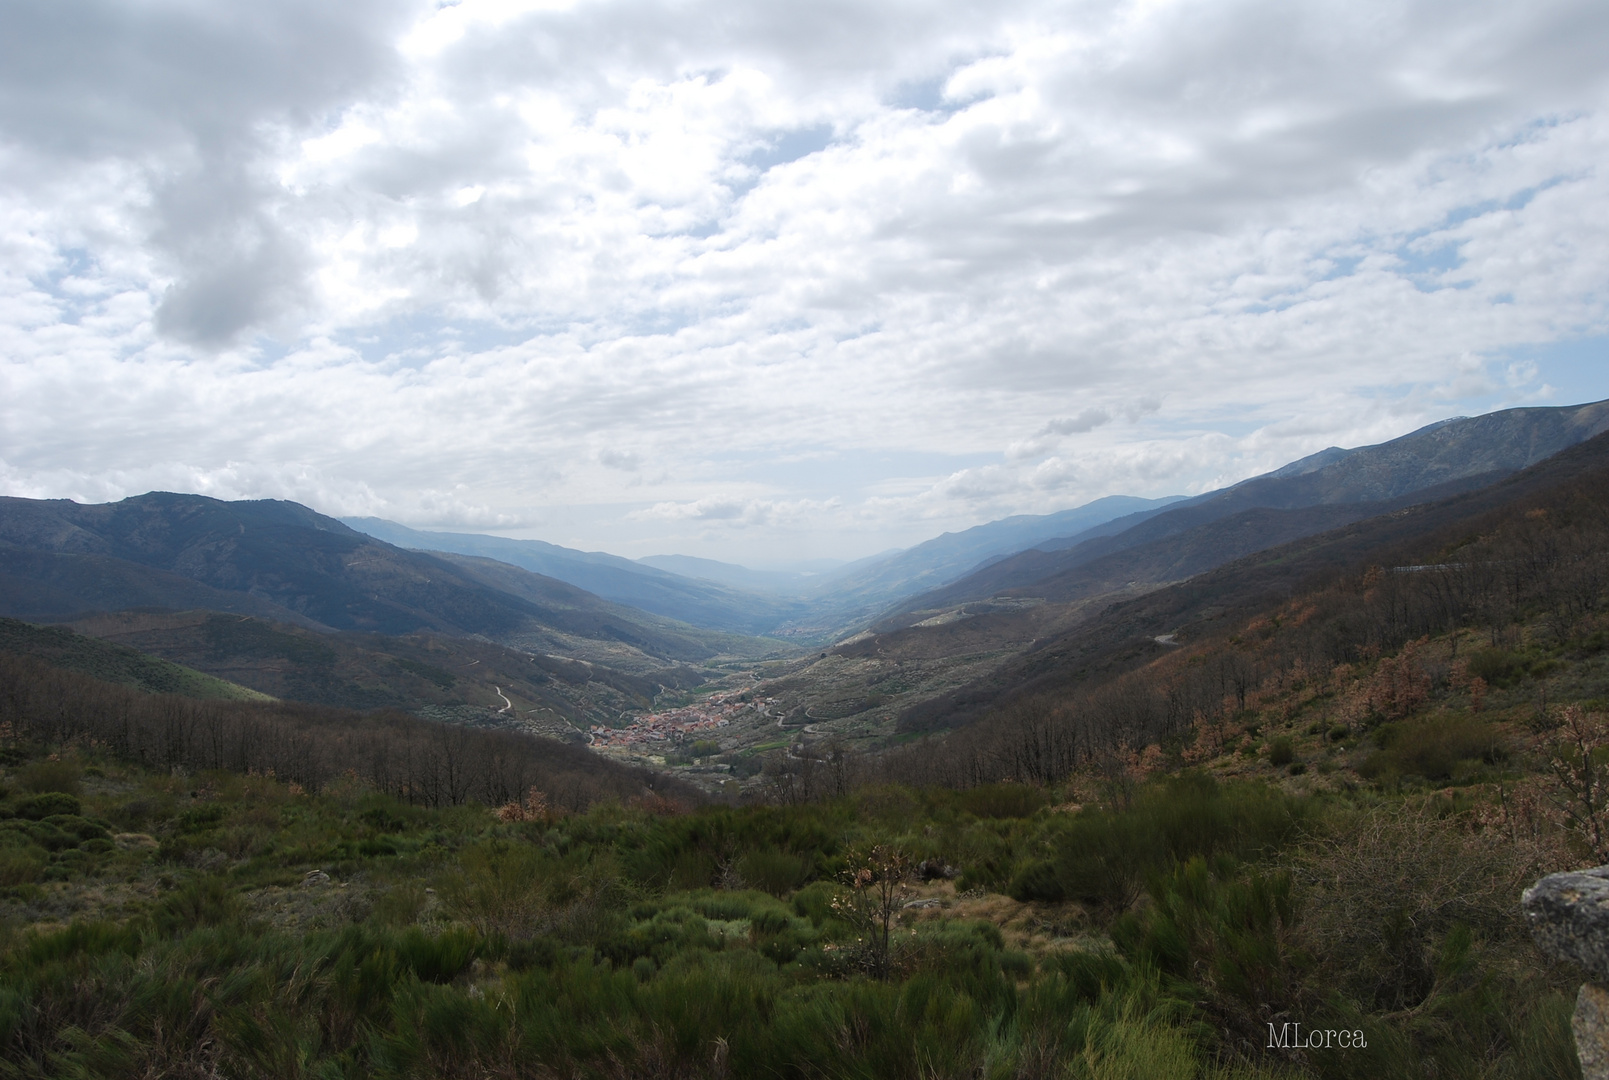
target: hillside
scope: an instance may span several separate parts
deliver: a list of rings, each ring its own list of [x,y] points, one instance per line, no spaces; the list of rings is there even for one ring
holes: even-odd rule
[[[0,618],[0,654],[31,657],[51,666],[88,675],[105,682],[155,693],[171,693],[204,700],[268,700],[273,696],[128,647],[82,635],[61,627],[43,627],[8,618]]]
[[[1155,543],[1109,554],[1040,584],[1059,588],[1053,599],[1009,593],[945,609],[936,615],[904,616],[783,668],[755,687],[805,740],[835,736],[863,743],[927,730],[963,725],[1019,696],[1063,693],[1093,677],[1108,678],[1173,647],[1153,639],[1186,634],[1193,621],[1255,611],[1313,579],[1369,557],[1411,563],[1435,561],[1418,547],[1453,542],[1444,538],[1549,489],[1570,490],[1587,474],[1609,491],[1609,436],[1599,436],[1496,483],[1422,504],[1414,494],[1390,503],[1242,512]],[[1189,579],[1160,587],[1128,576],[1148,569]],[[1212,565],[1234,542],[1254,552],[1222,566]],[[1270,549],[1283,528],[1300,537]],[[1325,519],[1350,523],[1319,533]],[[1483,479],[1454,481],[1453,488]]]
[[[706,659],[742,642],[640,615],[561,582],[516,571],[502,583],[518,589],[518,595],[485,583],[482,571],[466,571],[441,558],[395,548],[297,504],[272,501],[227,503],[199,496],[154,493],[111,504],[82,506],[71,502],[0,499],[0,551],[5,551],[8,588],[0,592],[1,613],[39,621],[134,607],[236,611],[305,627],[396,635],[423,632],[460,636],[477,635],[536,651],[565,651],[581,640],[639,669]]]
[[[1150,513],[1114,520],[1097,532],[1044,541],[1035,549],[998,561],[941,589],[910,598],[880,623],[911,622],[951,606],[1001,594],[1058,596],[1054,581],[1085,565],[1120,552],[1179,538],[1175,557],[1156,545],[1131,581],[1153,584],[1182,578],[1249,553],[1263,527],[1273,528],[1265,547],[1336,527],[1341,523],[1483,485],[1609,430],[1609,401],[1581,406],[1517,409],[1441,422],[1386,443],[1347,451],[1329,450],[1260,477]],[[1314,507],[1313,513],[1249,515],[1252,510],[1295,511]],[[1203,527],[1238,516],[1239,525],[1209,531]]]
[[[633,562],[603,553],[581,552],[542,542],[471,534],[420,532],[379,518],[346,518],[346,523],[368,534],[408,548],[485,557],[524,568],[579,586],[605,598],[697,626],[748,634],[768,634],[799,641],[828,641],[865,621],[899,599],[948,582],[991,559],[1017,552],[1043,541],[1089,531],[1115,518],[1141,519],[1178,500],[1113,496],[1051,515],[1019,515],[936,537],[906,550],[865,559],[813,575],[760,572],[739,566],[680,556],[654,556]]]
[[[1498,578],[1491,562],[1472,567],[1453,560],[1452,552],[1464,550],[1493,534],[1529,532],[1527,514],[1558,514],[1570,526],[1570,545],[1601,543],[1605,540],[1582,540],[1574,529],[1605,530],[1609,481],[1609,433],[1576,446],[1486,488],[1377,517],[1254,554],[1180,583],[1112,604],[1093,619],[1037,641],[1034,646],[963,689],[912,708],[899,719],[906,730],[963,724],[1013,699],[1069,693],[1073,687],[1113,677],[1220,626],[1251,617],[1297,592],[1314,589],[1341,573],[1361,573],[1366,565],[1415,567],[1451,563],[1448,568],[1394,575],[1388,581],[1438,593],[1443,610],[1459,594],[1487,591]],[[1456,609],[1442,612],[1443,620],[1461,617]],[[1566,587],[1572,579],[1562,576],[1554,585]]]
[[[615,725],[628,717],[651,710],[657,700],[698,685],[721,673],[688,666],[657,666],[640,676],[607,664],[545,653],[532,653],[486,641],[426,633],[404,635],[316,632],[300,627],[205,611],[119,612],[84,617],[70,625],[79,633],[183,665],[283,700],[360,710],[392,708],[442,720],[517,729],[572,741],[586,741],[581,731],[591,724]]]

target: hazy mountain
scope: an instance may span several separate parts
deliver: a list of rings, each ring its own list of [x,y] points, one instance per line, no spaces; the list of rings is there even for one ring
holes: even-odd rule
[[[477,556],[507,563],[579,587],[602,598],[700,627],[750,635],[764,634],[802,610],[797,604],[732,588],[715,580],[700,580],[606,553],[585,552],[535,540],[520,540],[476,534],[419,531],[380,518],[347,518],[344,523],[361,532],[402,548]]]
[[[543,542],[471,534],[423,532],[377,518],[348,518],[345,524],[402,547],[492,558],[574,584],[603,597],[698,626],[737,632],[811,638],[834,634],[874,614],[900,598],[953,580],[986,560],[1017,552],[1045,540],[1083,531],[1123,515],[1153,513],[1178,500],[1114,496],[1056,514],[1014,516],[934,538],[912,548],[847,563],[818,574],[760,571],[734,564],[680,555],[657,555],[633,561],[599,552],[583,552]]]
[[[1112,495],[1072,509],[1048,515],[1018,515],[982,524],[959,532],[942,535],[849,572],[831,575],[824,586],[835,597],[865,597],[909,595],[955,579],[989,559],[1019,552],[1051,539],[1076,534],[1120,517],[1158,511],[1179,498],[1146,499]]]
[[[832,571],[812,573],[755,570],[741,565],[682,555],[655,555],[636,559],[638,564],[684,577],[711,582],[746,591],[791,596],[803,595],[818,587]]]
[[[397,634],[422,631],[482,636],[539,650],[566,651],[582,640],[654,662],[687,662],[721,651],[691,627],[672,628],[554,579],[524,580],[519,594],[496,587],[438,557],[393,547],[297,504],[272,500],[225,502],[200,496],[154,493],[108,504],[82,505],[63,500],[0,499],[0,550],[5,556],[0,578],[0,613],[38,620],[133,606],[232,610],[312,627]]]
[[[1148,583],[1178,580],[1254,551],[1379,513],[1385,509],[1488,484],[1609,429],[1609,401],[1581,406],[1518,409],[1440,422],[1384,444],[1344,451],[1333,447],[1266,475],[1153,512],[1117,519],[1084,533],[1038,544],[1036,548],[993,563],[942,588],[906,601],[899,611],[914,614],[1002,594],[1064,599],[1087,595],[1097,580]],[[1067,583],[1080,567],[1141,547],[1149,554],[1121,573],[1089,575],[1091,581],[1073,591]],[[1309,513],[1267,513],[1311,509]]]

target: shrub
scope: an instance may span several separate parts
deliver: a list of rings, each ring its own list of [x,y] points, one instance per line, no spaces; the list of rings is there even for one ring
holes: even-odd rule
[[[1377,733],[1376,741],[1384,747],[1364,761],[1357,770],[1367,778],[1377,780],[1393,776],[1416,775],[1431,780],[1446,780],[1454,777],[1462,763],[1496,764],[1508,759],[1508,750],[1497,730],[1486,722],[1470,717],[1443,717],[1421,722],[1391,725]]]
[[[1279,767],[1289,765],[1295,759],[1294,744],[1290,736],[1279,736],[1270,741],[1269,748],[1269,760],[1272,765]]]
[[[48,793],[60,793],[75,797],[79,792],[79,781],[82,771],[76,759],[68,757],[35,761],[21,769],[17,775],[23,789],[37,794]]]
[[[168,936],[186,933],[196,927],[225,925],[238,921],[243,910],[241,901],[221,878],[209,876],[188,882],[163,897],[152,914],[152,922],[159,933]]]
[[[1525,675],[1526,665],[1524,658],[1513,652],[1500,648],[1487,648],[1478,651],[1468,658],[1468,669],[1470,673],[1483,679],[1487,684],[1497,687],[1507,687]]]
[[[0,887],[11,887],[28,884],[37,881],[47,865],[49,856],[45,850],[33,845],[20,845],[0,844]]]
[[[1015,783],[999,783],[982,785],[960,792],[956,800],[962,809],[980,818],[1030,818],[1051,801],[1043,789],[1032,785]]]
[[[762,851],[747,852],[737,863],[737,873],[744,883],[771,894],[781,896],[791,891],[812,876],[813,868],[810,859],[784,851]]]
[[[19,816],[34,820],[39,820],[56,815],[80,815],[82,808],[80,801],[71,794],[53,791],[34,795],[19,802],[16,808]]]
[[[1199,855],[1226,853],[1242,858],[1258,858],[1280,847],[1291,837],[1307,811],[1307,804],[1264,785],[1251,783],[1220,785],[1204,774],[1187,774],[1144,788],[1128,811],[1087,811],[1055,823],[1046,839],[1054,853],[1047,861],[1054,874],[1031,862],[1012,880],[1022,893],[1011,892],[1015,899],[1075,900],[1121,910],[1137,897],[1146,874]]]

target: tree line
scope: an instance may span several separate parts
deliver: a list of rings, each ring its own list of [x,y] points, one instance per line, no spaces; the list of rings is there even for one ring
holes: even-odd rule
[[[28,657],[0,656],[0,736],[46,745],[80,744],[104,748],[124,759],[158,770],[221,770],[272,775],[315,791],[340,778],[351,776],[410,803],[432,807],[456,806],[474,801],[491,807],[522,800],[533,788],[544,792],[552,805],[579,812],[599,800],[635,798],[649,793],[686,799],[699,797],[692,787],[647,771],[604,760],[586,749],[515,731],[438,723],[393,710],[365,713],[290,702],[219,702],[148,693],[52,667]]]

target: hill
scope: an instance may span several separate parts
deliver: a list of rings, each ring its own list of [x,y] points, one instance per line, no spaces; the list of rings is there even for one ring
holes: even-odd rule
[[[1526,537],[1546,545],[1549,530],[1527,522],[1557,520],[1561,530],[1549,558],[1561,558],[1585,544],[1586,560],[1572,565],[1571,575],[1599,564],[1591,546],[1609,541],[1609,436],[1607,432],[1485,488],[1381,515],[1253,554],[1179,583],[1111,604],[1094,617],[1041,639],[964,688],[910,708],[897,722],[905,731],[964,724],[1014,699],[1068,694],[1075,687],[1109,679],[1197,637],[1279,605],[1294,594],[1320,589],[1341,573],[1361,574],[1366,565],[1406,568],[1386,578],[1392,589],[1428,590],[1445,628],[1463,617],[1473,602],[1460,596],[1488,595],[1500,577],[1501,558],[1466,564],[1470,553],[1496,544],[1495,536]],[[1595,589],[1560,570],[1556,581],[1535,580],[1530,587],[1541,592]],[[1592,600],[1556,595],[1554,601],[1568,606]],[[866,641],[845,647],[865,651]]]
[[[1441,422],[1380,445],[1345,451],[1333,448],[1260,477],[1150,513],[1114,520],[1098,531],[1039,543],[1038,548],[997,562],[937,590],[911,598],[883,619],[881,625],[910,624],[948,607],[1001,594],[1072,598],[1067,583],[1070,571],[1116,553],[1181,537],[1172,554],[1157,546],[1129,579],[1145,585],[1182,578],[1254,551],[1264,527],[1270,528],[1265,547],[1403,506],[1489,483],[1609,429],[1609,401],[1580,406],[1517,409]],[[1236,525],[1209,530],[1203,528],[1233,517]],[[1288,512],[1280,514],[1247,514],[1255,510]],[[1311,514],[1289,513],[1311,507]]]
[[[0,618],[0,654],[30,657],[57,668],[83,673],[105,682],[155,693],[170,693],[205,700],[271,701],[271,695],[150,655],[124,645],[99,640],[59,627],[37,626],[14,619]]]
[[[1339,503],[1290,509],[1245,509],[1133,547],[1107,552],[1058,573],[1040,573],[1032,585],[995,592],[983,599],[893,616],[821,653],[794,662],[753,687],[805,739],[835,736],[866,744],[911,733],[965,724],[1022,695],[1059,693],[1100,672],[1115,673],[1171,646],[1151,640],[1173,634],[1203,612],[1245,611],[1284,595],[1317,573],[1330,572],[1376,549],[1381,553],[1523,498],[1537,486],[1564,482],[1605,453],[1605,436],[1599,436],[1501,480],[1477,474],[1377,503]],[[1139,526],[1146,529],[1177,510],[1169,509]],[[1053,553],[1030,553],[1035,559],[1055,558]],[[1399,562],[1427,561],[1403,554]]]
[[[400,635],[420,632],[489,638],[535,651],[562,652],[583,641],[641,669],[706,659],[742,642],[643,616],[562,582],[515,570],[503,574],[503,584],[519,594],[486,583],[487,572],[378,541],[296,503],[273,501],[224,502],[200,496],[152,493],[106,505],[0,498],[0,550],[6,554],[0,613],[35,620],[60,620],[87,612],[149,607],[232,611],[308,628]]]

